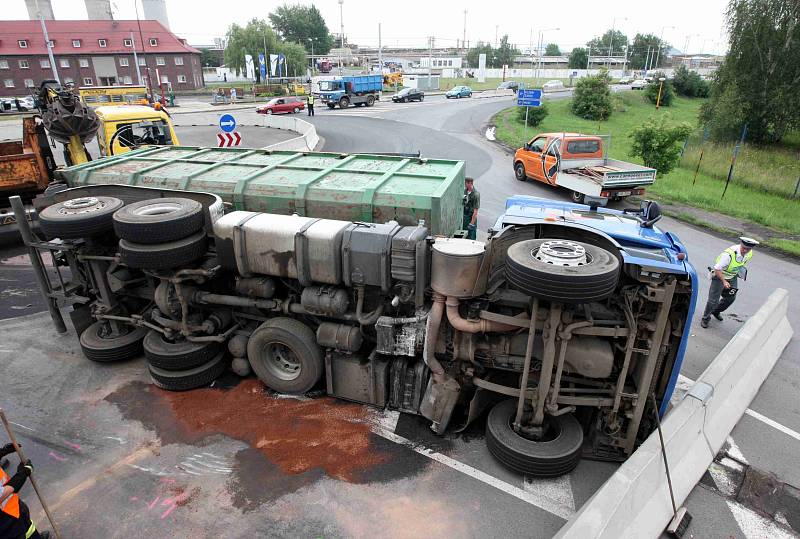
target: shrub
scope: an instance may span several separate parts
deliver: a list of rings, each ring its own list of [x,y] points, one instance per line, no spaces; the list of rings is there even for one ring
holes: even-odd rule
[[[534,127],[539,125],[549,113],[546,103],[542,103],[540,107],[530,107],[528,113],[528,125]],[[517,107],[516,113],[518,122],[525,125],[526,107]]]
[[[690,71],[683,65],[676,69],[672,82],[675,90],[678,94],[688,97],[700,97],[704,98],[709,96],[710,87],[709,83],[702,78],[696,71]]]
[[[589,120],[605,120],[609,118],[613,110],[613,106],[609,84],[610,80],[607,74],[603,73],[599,75],[580,78],[576,84],[571,105],[571,109],[574,114],[582,118]]]
[[[662,174],[667,174],[674,168],[680,158],[681,148],[681,143],[691,133],[691,126],[685,122],[673,124],[668,121],[669,114],[651,116],[645,123],[632,129],[629,136],[632,140],[631,155],[641,158],[645,166],[656,169]]]
[[[665,74],[661,72],[653,74],[653,81],[645,88],[645,96],[648,101],[655,105],[658,100],[659,89],[661,85],[660,78],[666,78]],[[660,106],[670,107],[675,96],[675,92],[670,79],[663,81],[663,87],[661,87]]]

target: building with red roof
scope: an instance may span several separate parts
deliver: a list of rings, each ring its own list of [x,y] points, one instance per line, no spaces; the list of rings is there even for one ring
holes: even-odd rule
[[[48,20],[46,24],[61,84],[73,84],[77,87],[139,84],[137,61],[142,85],[151,81],[155,93],[160,82],[166,91],[170,88],[175,91],[204,87],[202,72],[201,53],[155,20]],[[0,96],[26,96],[44,80],[53,79],[53,73],[40,21],[3,21],[0,25]]]

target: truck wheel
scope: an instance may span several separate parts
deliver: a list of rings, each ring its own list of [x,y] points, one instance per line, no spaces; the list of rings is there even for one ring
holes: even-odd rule
[[[123,240],[119,240],[119,250],[122,262],[133,268],[150,269],[171,269],[191,263],[205,255],[207,244],[207,237],[203,230],[188,237],[169,242],[156,244],[142,244]]]
[[[89,359],[96,362],[110,362],[133,358],[141,354],[142,350],[142,341],[147,331],[145,328],[125,326],[130,329],[127,334],[112,336],[108,321],[99,320],[92,324],[82,332],[79,340],[84,356]]]
[[[268,387],[281,393],[300,394],[307,392],[319,381],[323,372],[323,356],[313,331],[306,325],[296,320],[282,317],[270,320],[260,325],[250,337],[247,347],[247,355],[253,369],[260,380]]]
[[[369,96],[367,97],[366,106],[369,107],[370,107],[374,105],[375,100],[374,96]]]
[[[202,342],[194,342],[182,339],[171,342],[167,340],[161,332],[154,330],[150,330],[145,337],[143,343],[144,353],[150,365],[154,367],[170,371],[177,371],[195,368],[206,363],[216,356],[220,350],[220,343],[214,341]]]
[[[38,214],[40,228],[47,238],[73,239],[93,236],[104,233],[113,229],[113,214],[119,209],[123,207],[123,201],[117,198],[104,196],[87,196],[73,199],[51,205]]]
[[[115,232],[119,238],[138,243],[147,244],[168,242],[186,237],[196,232],[202,228],[204,223],[203,209],[202,204],[194,200],[185,198],[159,198],[140,201],[127,205],[116,212],[113,217]]]
[[[554,417],[545,416],[545,436],[540,440],[529,439],[516,432],[512,427],[516,412],[517,399],[507,399],[495,405],[488,415],[486,427],[486,440],[489,451],[501,464],[515,471],[540,477],[556,477],[567,473],[574,469],[580,461],[584,436],[582,427],[572,413]]]
[[[585,200],[585,195],[576,191],[572,191],[571,194],[571,198],[574,203],[583,204]]]
[[[342,109],[348,108],[350,104],[350,100],[346,97],[342,97],[339,101],[339,107]]]
[[[526,175],[524,164],[520,162],[515,165],[514,170],[515,174],[515,178],[520,181],[526,181],[527,178]]]
[[[220,352],[219,354],[209,361],[199,366],[190,369],[178,371],[167,370],[149,365],[148,367],[153,384],[162,389],[170,391],[183,391],[193,389],[207,385],[216,379],[224,372],[227,365],[224,352]]]
[[[619,260],[610,252],[600,247],[577,241],[556,239],[538,239],[521,241],[509,247],[506,254],[505,267],[506,279],[511,286],[529,295],[550,301],[574,304],[587,303],[604,299],[614,293],[619,277]]]

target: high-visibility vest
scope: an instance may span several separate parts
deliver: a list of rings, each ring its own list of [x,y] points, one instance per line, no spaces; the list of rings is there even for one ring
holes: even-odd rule
[[[741,261],[737,261],[737,257],[738,253],[736,247],[729,247],[722,252],[717,258],[714,265],[719,264],[720,260],[724,254],[728,254],[730,257],[730,261],[727,267],[721,270],[725,279],[729,280],[737,276],[740,268],[745,266],[749,262],[752,257],[753,251],[749,251],[742,259]]]
[[[17,493],[12,493],[11,495],[0,503],[0,511],[1,511],[15,518],[20,518],[20,500]],[[0,467],[0,484],[4,485],[11,479]]]
[[[315,96],[312,94],[314,93],[310,93],[308,97],[308,103],[309,105],[313,105],[315,101]]]

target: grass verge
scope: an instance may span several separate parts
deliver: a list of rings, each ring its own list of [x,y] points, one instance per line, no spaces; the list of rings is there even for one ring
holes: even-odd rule
[[[684,161],[668,175],[659,175],[655,184],[648,189],[648,193],[669,201],[677,202],[751,221],[788,234],[800,234],[800,206],[798,200],[772,193],[742,180],[733,181],[722,199],[725,180],[713,171],[709,173],[702,166],[693,185],[695,162]],[[631,128],[641,123],[656,112],[653,106],[646,103],[640,92],[626,92],[615,95],[615,111],[607,122],[597,122],[581,119],[571,113],[569,100],[549,101],[550,113],[539,126],[526,129],[517,121],[515,107],[503,110],[494,119],[497,139],[515,149],[540,132],[576,131],[611,135],[610,157],[635,162],[642,162],[630,155],[631,140],[627,137]],[[702,101],[677,97],[670,108],[659,113],[668,113],[673,121],[686,121],[696,125],[697,114]],[[770,161],[770,156],[760,156],[756,160],[768,169]]]

